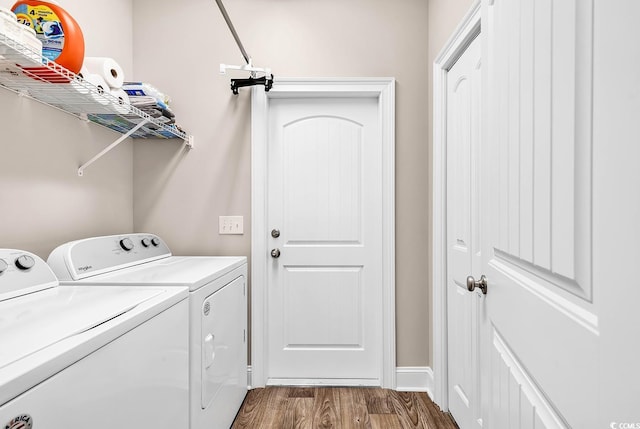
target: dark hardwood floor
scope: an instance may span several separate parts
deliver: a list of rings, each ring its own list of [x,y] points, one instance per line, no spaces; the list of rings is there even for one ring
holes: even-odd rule
[[[235,420],[232,429],[353,429],[457,429],[457,426],[449,414],[441,412],[425,393],[401,392],[378,388],[314,388],[269,387],[262,389],[254,389],[249,392]]]

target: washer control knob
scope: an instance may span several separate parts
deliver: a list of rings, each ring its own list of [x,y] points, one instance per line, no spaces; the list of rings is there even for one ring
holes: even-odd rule
[[[34,258],[28,255],[23,255],[19,257],[15,260],[15,264],[18,269],[23,270],[28,270],[32,268],[35,264],[35,262]]]
[[[151,242],[149,238],[144,238],[141,240],[141,244],[146,248],[150,246],[151,244]]]
[[[8,265],[4,260],[0,259],[0,274],[4,272],[8,267]]]
[[[159,238],[155,237],[154,236],[151,240],[151,243],[156,247],[160,245],[160,241]]]
[[[128,238],[125,238],[120,240],[120,245],[123,250],[127,251],[131,251],[134,247],[134,245],[132,241]]]

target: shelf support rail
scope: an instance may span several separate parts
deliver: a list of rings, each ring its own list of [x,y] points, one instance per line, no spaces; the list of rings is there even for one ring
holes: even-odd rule
[[[245,49],[231,20],[222,1],[223,0],[215,0],[226,23],[246,63],[245,65],[241,66],[230,65],[224,64],[220,64],[220,74],[226,74],[226,70],[235,70],[248,71],[250,72],[251,84],[248,84],[249,80],[243,85],[237,85],[232,79],[231,88],[234,94],[238,95],[238,87],[243,86],[249,86],[257,84],[265,85],[265,91],[270,91],[273,81],[273,76],[270,68],[262,68],[254,67],[250,56]],[[259,79],[263,81],[253,80],[258,77],[258,73],[264,73],[264,77]]]
[[[78,176],[83,176],[85,169],[99,159],[104,155],[110,151],[145,125],[150,121],[145,118],[138,124],[133,128],[126,133],[121,136],[114,142],[78,168]]]

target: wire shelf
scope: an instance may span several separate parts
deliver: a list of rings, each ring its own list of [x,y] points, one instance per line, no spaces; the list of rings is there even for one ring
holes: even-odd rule
[[[167,139],[178,138],[184,140],[188,147],[192,146],[193,138],[174,124],[162,123],[162,117],[157,118],[134,106],[122,102],[111,94],[85,80],[63,67],[41,56],[41,53],[0,32],[0,86],[68,113],[81,119],[90,121],[123,134],[129,134],[134,138],[160,138]]]

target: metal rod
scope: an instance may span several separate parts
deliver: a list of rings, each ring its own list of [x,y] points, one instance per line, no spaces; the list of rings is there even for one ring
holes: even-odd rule
[[[251,64],[251,60],[243,45],[227,12],[221,0],[215,0],[234,38],[247,64]]]
[[[149,122],[146,118],[138,124],[133,128],[99,153],[91,159],[78,168],[78,176],[83,176],[84,170],[90,165],[100,158],[105,154],[114,148],[123,141]]]

